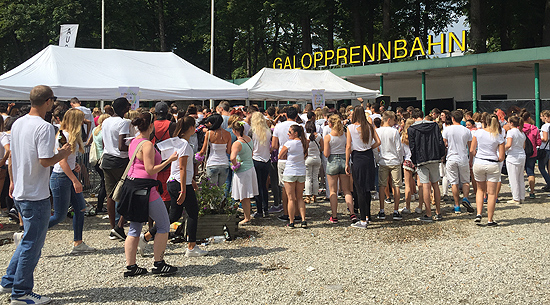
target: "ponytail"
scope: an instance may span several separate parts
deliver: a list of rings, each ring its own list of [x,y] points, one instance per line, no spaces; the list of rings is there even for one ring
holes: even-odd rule
[[[306,158],[308,153],[307,144],[307,143],[304,131],[300,124],[298,125],[294,124],[296,125],[291,125],[290,127],[293,131],[297,133],[297,135],[301,142],[303,149],[304,154],[304,158]]]
[[[486,125],[492,135],[496,137],[497,136],[501,133],[501,126],[497,115],[493,114],[489,115],[488,114],[486,121]]]

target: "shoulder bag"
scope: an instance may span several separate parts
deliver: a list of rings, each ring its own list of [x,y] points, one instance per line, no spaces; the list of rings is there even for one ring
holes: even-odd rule
[[[124,173],[118,182],[115,188],[111,197],[115,202],[121,201],[120,200],[122,188],[122,187],[127,176],[129,170],[133,164],[135,158],[141,147],[145,141],[141,141],[137,146],[126,168]]]

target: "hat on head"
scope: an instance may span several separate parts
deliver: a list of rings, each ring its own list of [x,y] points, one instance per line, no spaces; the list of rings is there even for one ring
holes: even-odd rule
[[[169,108],[167,103],[163,102],[157,102],[155,106],[155,113],[158,114],[167,114]]]

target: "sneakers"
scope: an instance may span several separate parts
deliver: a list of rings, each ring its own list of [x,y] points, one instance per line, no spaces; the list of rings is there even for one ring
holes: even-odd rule
[[[461,212],[460,206],[456,205],[454,207],[454,213],[456,214],[460,214]]]
[[[379,212],[377,216],[377,219],[381,220],[385,220],[386,217],[384,212]]]
[[[289,221],[289,216],[287,215],[281,215],[276,218],[279,220],[285,222]]]
[[[17,212],[13,207],[8,213],[8,218],[9,216],[10,220],[15,221],[19,221],[19,216]]]
[[[260,213],[256,212],[252,215],[252,218],[258,219],[256,218],[263,218],[263,213]]]
[[[530,193],[529,196],[530,199],[535,199],[536,197],[534,193]]]
[[[146,241],[143,233],[142,233],[139,238],[138,241],[138,246],[137,250],[139,254],[143,257],[145,256],[145,253],[144,253],[146,245],[147,245],[147,241]]]
[[[119,239],[124,240],[126,239],[126,235],[123,228],[121,227],[116,226],[115,228],[111,230],[111,234],[115,236],[115,237]]]
[[[208,254],[208,251],[207,251],[200,249],[198,245],[194,245],[196,246],[191,250],[187,249],[186,252],[185,256],[188,257],[199,257],[204,256]]]
[[[13,234],[13,238],[15,246],[17,247],[19,244],[24,234],[24,232],[17,232]]]
[[[443,218],[441,214],[436,214],[435,219],[436,221],[440,221],[444,219]]]
[[[112,229],[109,236],[109,237],[110,240],[114,240],[118,238],[112,231]]]
[[[37,305],[42,304],[49,304],[51,301],[51,299],[47,297],[36,294],[31,292],[21,297],[11,299],[11,305],[24,305],[33,304]]]
[[[415,213],[418,214],[422,214],[422,208],[415,208]]]
[[[498,223],[494,221],[492,222],[488,222],[487,225],[489,227],[494,227],[498,226]]]
[[[513,199],[509,200],[506,202],[509,204],[520,204],[520,201],[517,201]]]
[[[294,229],[295,227],[294,223],[289,223],[285,226],[290,229]]]
[[[306,229],[308,228],[307,223],[306,221],[301,221],[301,228]]]
[[[387,204],[391,204],[392,202],[391,198],[387,197],[389,198],[387,198],[383,201]]]
[[[353,222],[357,222],[358,220],[358,219],[356,215],[357,214],[351,214],[350,217],[350,221]]]
[[[402,220],[402,215],[398,212],[393,212],[392,216],[393,220]]]
[[[358,221],[356,222],[351,224],[351,227],[363,229],[366,229],[368,225],[368,222]]]
[[[156,275],[169,275],[173,274],[177,272],[178,268],[170,265],[166,264],[164,260],[163,260],[159,262],[154,262],[154,268],[152,269],[152,273]]]
[[[124,272],[124,277],[129,277],[141,275],[144,275],[148,273],[147,269],[139,267],[135,264],[134,265],[125,267],[129,270]]]
[[[378,192],[373,192],[375,193],[371,194],[372,198],[372,200],[377,200],[379,199],[379,195]]]
[[[467,210],[467,212],[472,213],[474,212],[474,210],[469,201],[467,198],[463,198],[462,200],[462,204]]]
[[[405,209],[404,207],[401,211],[401,214],[411,214],[411,210],[409,210],[409,209],[405,207]]]
[[[477,223],[481,222],[482,217],[483,216],[479,214],[477,215],[476,216],[474,221]]]
[[[332,223],[338,223],[338,219],[336,217],[332,217],[332,215],[329,219],[329,222]]]
[[[83,242],[78,245],[73,247],[71,254],[88,253],[96,251],[96,249],[91,247],[90,247]]]
[[[425,215],[423,216],[418,218],[418,220],[426,222],[430,222],[430,223],[434,222],[433,218],[429,216]]]

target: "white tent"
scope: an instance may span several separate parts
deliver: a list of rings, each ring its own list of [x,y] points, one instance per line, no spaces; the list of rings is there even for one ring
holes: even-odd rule
[[[364,88],[351,83],[337,76],[328,70],[318,71],[293,69],[278,69],[264,68],[255,75],[239,86],[249,89],[249,100],[282,101],[297,101],[312,100],[312,90],[324,89],[324,99],[329,101],[360,98],[372,99],[379,95],[379,91]]]
[[[119,87],[139,87],[139,100],[195,100],[216,99],[245,100],[248,92],[243,88],[216,77],[194,66],[171,52],[149,52],[103,49],[68,48],[50,45],[46,48],[19,66],[0,76],[0,100],[28,100],[31,89],[37,85],[47,85],[51,87],[58,98],[65,99],[76,97],[84,101],[112,100],[120,96]]]

